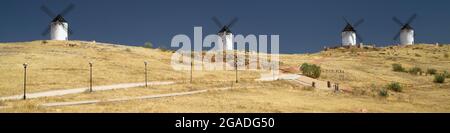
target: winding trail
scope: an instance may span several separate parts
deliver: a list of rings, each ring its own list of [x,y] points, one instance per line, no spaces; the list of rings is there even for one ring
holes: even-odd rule
[[[281,73],[278,75],[273,75],[273,73],[269,73],[267,74],[261,74],[261,78],[256,80],[259,81],[266,81],[283,80],[287,80],[295,83],[300,84],[304,86],[312,86],[312,82],[315,82],[315,88],[323,90],[333,90],[332,88],[328,88],[327,82],[311,78],[303,75],[295,74],[287,74]]]
[[[59,96],[71,94],[75,94],[82,93],[90,90],[87,86],[83,88],[66,89],[58,90],[48,91],[32,93],[27,93],[26,95],[28,100],[29,99],[45,97]],[[122,89],[145,86],[145,82],[141,83],[127,83],[110,85],[100,86],[96,86],[92,87],[93,92],[94,91],[102,91],[109,90]],[[156,81],[154,82],[148,82],[148,85],[152,86],[157,85],[168,85],[176,83],[172,81]],[[23,99],[23,95],[16,95],[12,96],[0,97],[0,100],[18,100]]]

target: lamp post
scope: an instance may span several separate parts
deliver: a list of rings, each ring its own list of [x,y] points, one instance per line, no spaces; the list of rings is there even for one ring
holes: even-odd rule
[[[234,59],[235,73],[235,82],[238,83],[238,71],[237,56],[237,50],[235,50],[234,53]]]
[[[90,72],[90,80],[89,91],[92,92],[93,92],[92,86],[93,82],[92,75],[92,71],[93,63],[91,62],[89,62]]]
[[[148,85],[147,76],[147,66],[148,62],[146,61],[144,62],[145,68],[145,87],[149,86]]]
[[[26,100],[26,81],[27,77],[26,79],[27,75],[27,68],[28,64],[26,63],[23,64],[24,70],[24,78],[23,93],[23,100]]]
[[[273,80],[277,80],[275,74],[275,65],[273,63],[271,66],[272,72],[272,74]]]
[[[190,55],[191,56],[191,60],[190,64],[191,62],[190,67],[190,82],[192,85],[193,79],[193,74],[194,60],[194,50],[192,47]]]

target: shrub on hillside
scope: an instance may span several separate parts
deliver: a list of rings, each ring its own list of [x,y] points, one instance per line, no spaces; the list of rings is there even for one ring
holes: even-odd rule
[[[389,96],[388,91],[385,89],[380,89],[378,93],[379,96],[385,97]]]
[[[303,63],[300,68],[300,69],[304,75],[312,78],[316,78],[320,77],[321,71],[321,70],[320,66],[318,66],[314,64]]]
[[[389,84],[385,87],[389,90],[391,90],[397,92],[402,92],[402,85],[401,87],[400,83],[396,82],[393,82]]]
[[[412,67],[414,68],[410,68],[408,72],[411,74],[417,75],[417,74],[422,72],[422,69],[418,67]]]
[[[153,44],[150,42],[146,42],[143,47],[146,48],[153,48]]]
[[[444,74],[436,74],[434,78],[434,82],[437,83],[444,83],[445,82],[445,78]]]
[[[402,66],[401,64],[394,63],[393,65],[392,63],[393,71],[400,72],[404,72],[405,70]]]
[[[430,69],[427,69],[427,74],[434,75],[436,74],[437,70],[432,68],[428,68]]]

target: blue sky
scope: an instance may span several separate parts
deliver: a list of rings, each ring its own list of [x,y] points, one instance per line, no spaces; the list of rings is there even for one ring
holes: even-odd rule
[[[202,26],[204,34],[214,34],[219,30],[210,17],[217,16],[224,24],[236,16],[239,20],[231,30],[236,34],[280,35],[280,53],[294,53],[317,52],[325,46],[334,46],[340,44],[340,33],[345,25],[342,16],[346,17],[351,21],[356,21],[362,17],[366,21],[357,28],[366,43],[376,44],[380,46],[389,45],[395,43],[392,39],[400,27],[390,19],[395,16],[404,21],[415,12],[419,15],[412,25],[416,31],[416,42],[433,43],[450,43],[450,1],[440,0],[427,1],[422,0],[322,0],[194,0],[72,0],[1,0],[0,5],[0,42],[10,42],[40,40],[50,38],[40,35],[52,19],[39,9],[41,5],[45,4],[55,12],[59,12],[70,3],[74,3],[77,8],[65,16],[75,34],[69,38],[77,40],[94,40],[98,41],[134,45],[141,45],[150,40],[154,45],[168,47],[173,36],[180,34],[187,34],[193,38],[193,26]]]

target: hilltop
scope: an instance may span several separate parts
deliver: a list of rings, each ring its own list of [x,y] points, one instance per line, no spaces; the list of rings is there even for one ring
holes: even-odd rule
[[[22,93],[23,70],[22,63],[28,63],[29,92],[37,92],[62,89],[84,87],[88,86],[89,67],[88,62],[94,62],[94,85],[106,85],[123,83],[144,82],[144,61],[149,61],[149,81],[174,81],[178,84],[163,86],[139,87],[121,90],[76,94],[64,96],[41,98],[24,101],[0,101],[0,106],[8,106],[12,108],[0,108],[0,112],[450,112],[450,84],[448,79],[442,84],[433,83],[433,75],[416,75],[404,72],[392,72],[392,64],[397,63],[408,69],[418,67],[425,71],[429,69],[436,69],[439,74],[450,69],[450,45],[440,46],[425,44],[404,47],[400,46],[395,46],[380,48],[336,48],[312,54],[284,54],[280,56],[282,69],[289,68],[295,71],[284,71],[288,73],[300,73],[295,69],[305,62],[319,65],[323,71],[318,80],[339,83],[346,91],[338,93],[317,90],[289,81],[284,80],[264,82],[255,81],[265,71],[240,71],[240,83],[234,83],[234,71],[214,71],[196,72],[193,76],[193,83],[189,83],[189,71],[174,71],[170,65],[172,52],[167,50],[80,41],[34,41],[15,43],[0,43],[0,96],[18,95]],[[41,103],[59,102],[128,97],[218,88],[230,87],[234,88],[227,91],[210,91],[203,94],[146,100],[134,100],[117,103],[101,103],[95,104],[58,107],[39,107]],[[383,97],[378,95],[379,91],[391,82],[399,82],[403,88],[402,92],[389,91],[389,96]],[[337,70],[344,73],[336,73]]]

